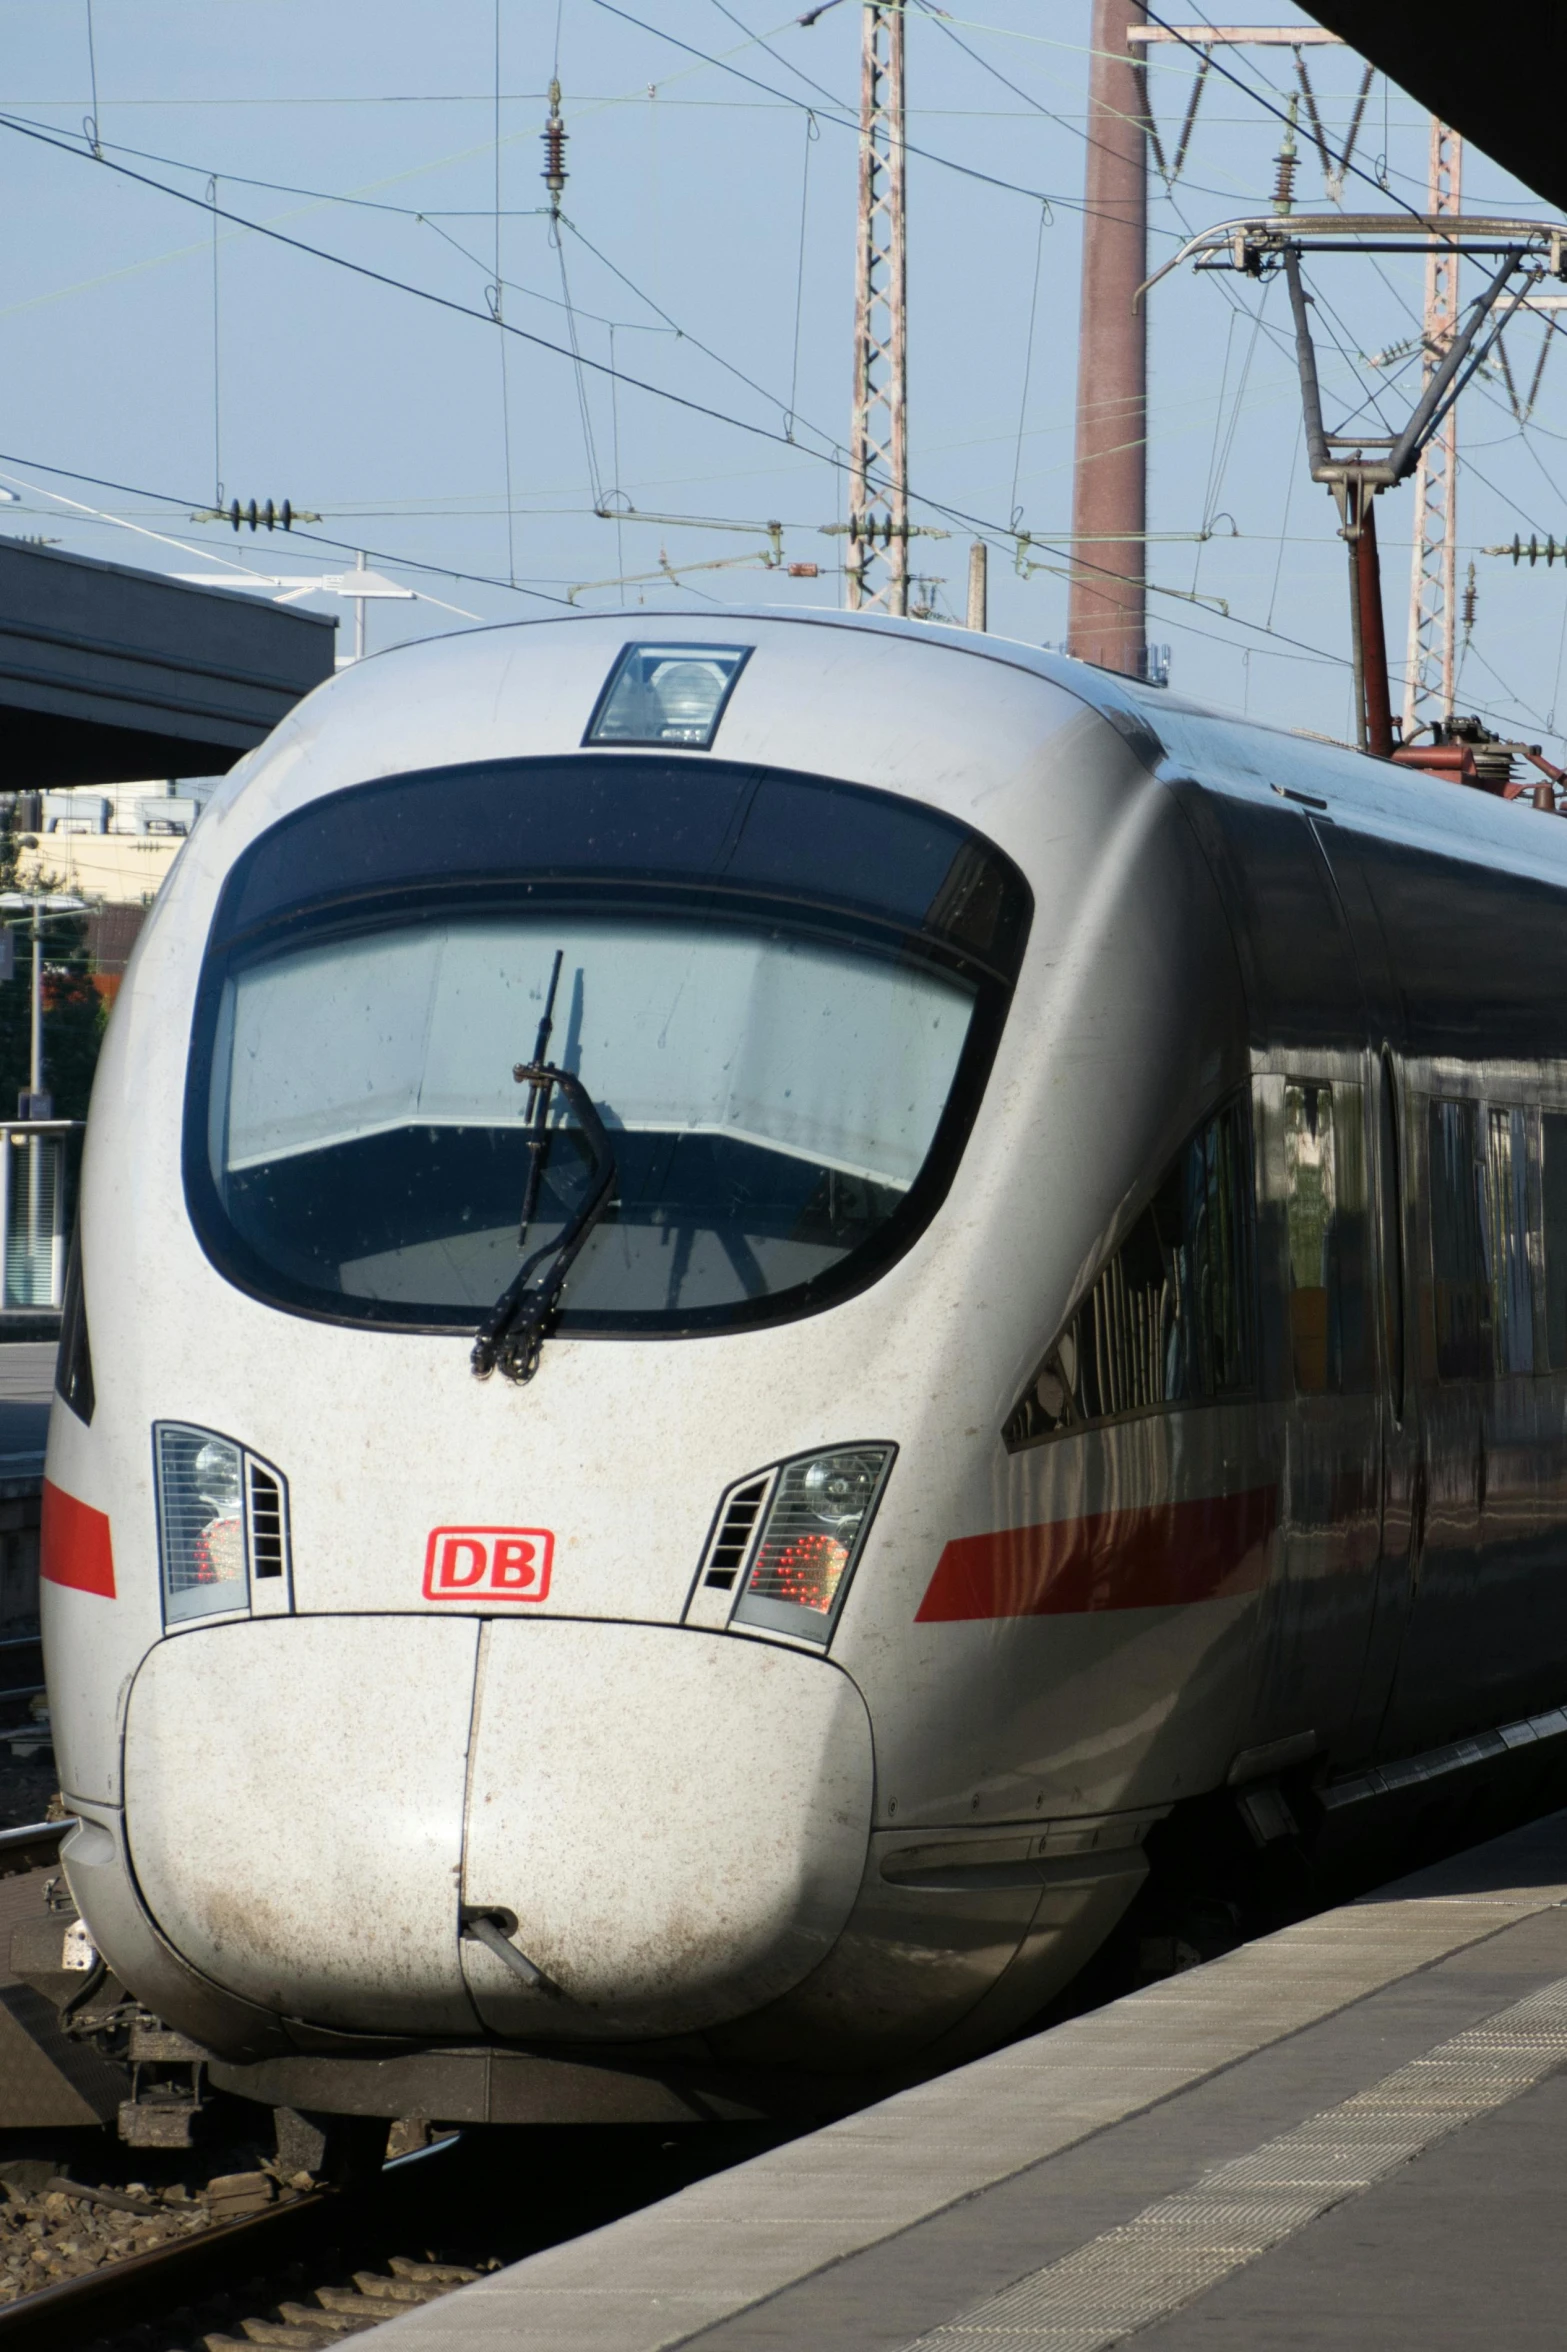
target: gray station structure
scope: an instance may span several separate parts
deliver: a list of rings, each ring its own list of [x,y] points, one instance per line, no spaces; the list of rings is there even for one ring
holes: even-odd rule
[[[160,574],[0,537],[0,791],[41,792],[51,787],[215,775],[229,769],[335,668],[336,622],[233,592],[185,584]],[[0,1372],[0,1638],[35,1617],[38,1500],[52,1348],[42,1343],[56,1322],[70,1203],[66,1182],[0,1185],[0,1340],[16,1342]],[[5,1173],[62,1167],[62,1122],[4,1121]]]
[[[333,673],[336,622],[225,590],[188,585],[159,574],[0,537],[0,785],[9,790],[223,773],[266,736],[302,696]]]

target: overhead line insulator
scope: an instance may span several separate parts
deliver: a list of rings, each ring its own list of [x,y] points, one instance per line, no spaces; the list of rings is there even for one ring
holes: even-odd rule
[[[561,113],[561,87],[558,79],[553,79],[549,89],[550,114],[541,137],[545,150],[545,164],[542,175],[549,197],[550,219],[559,221],[561,202],[568,175],[565,159],[565,149],[568,138]]]
[[[237,498],[231,501],[226,511],[226,518],[235,532],[246,526],[253,532],[262,527],[270,531],[280,526],[284,531],[290,531],[296,514],[286,497],[278,507],[270,497],[262,507],[253,498],[243,507]]]
[[[1510,557],[1515,567],[1526,560],[1532,569],[1537,563],[1543,563],[1549,567],[1559,560],[1567,565],[1567,540],[1558,543],[1551,535],[1543,541],[1532,535],[1526,543],[1516,534],[1510,543],[1486,547],[1483,551],[1488,556]]]

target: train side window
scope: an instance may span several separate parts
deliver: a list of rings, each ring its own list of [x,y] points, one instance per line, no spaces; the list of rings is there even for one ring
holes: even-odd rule
[[[1366,1306],[1365,1190],[1360,1088],[1288,1080],[1283,1097],[1284,1180],[1289,1271],[1289,1320],[1296,1391],[1303,1395],[1362,1390],[1369,1385],[1370,1369]]]
[[[1149,1205],[1099,1275],[1002,1433],[1009,1450],[1064,1429],[1143,1410],[1241,1393],[1253,1383],[1250,1125],[1244,1105],[1232,1102],[1197,1131],[1167,1169]]]
[[[1402,1209],[1403,1189],[1395,1089],[1396,1083],[1391,1057],[1383,1056],[1379,1096],[1381,1247],[1385,1358],[1394,1417],[1401,1421],[1404,1413],[1405,1355],[1405,1313]]]
[[[1428,1125],[1432,1284],[1438,1377],[1443,1380],[1489,1379],[1492,1360],[1492,1323],[1484,1193],[1479,1156],[1477,1108],[1472,1102],[1432,1099]]]
[[[1533,1284],[1530,1260],[1529,1169],[1527,1113],[1521,1108],[1490,1107],[1487,1114],[1487,1151],[1485,1161],[1484,1237],[1488,1248],[1488,1271],[1493,1313],[1493,1345],[1497,1372],[1527,1374],[1534,1370]]]
[[[1547,1113],[1542,1120],[1542,1177],[1547,1349],[1551,1369],[1567,1369],[1567,1116]]]

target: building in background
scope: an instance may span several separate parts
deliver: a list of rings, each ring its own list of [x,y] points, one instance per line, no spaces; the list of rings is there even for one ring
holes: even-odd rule
[[[0,536],[0,883],[8,892],[55,892],[84,903],[47,916],[41,935],[42,1068],[39,1088],[56,1117],[7,1116],[25,1093],[32,1114],[33,957],[27,911],[11,911],[12,976],[0,978],[0,1337],[43,1332],[59,1321],[81,1129],[104,1022],[147,910],[220,776],[334,670],[336,623],[319,616]]]

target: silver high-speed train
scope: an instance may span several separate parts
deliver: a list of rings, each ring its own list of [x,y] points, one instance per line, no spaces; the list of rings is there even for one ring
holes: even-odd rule
[[[147,921],[111,1023],[94,1094],[47,1466],[43,1614],[72,1893],[113,1984],[190,2045],[215,2083],[297,2109],[445,2117],[766,2112],[801,2082],[888,2080],[995,2044],[1071,1980],[1125,1911],[1170,1820],[1219,1801],[1261,1841],[1311,1838],[1489,1758],[1556,1757],[1567,1693],[1567,830],[1540,814],[991,638],[872,618],[708,611],[485,628],[366,660],[316,692],[226,780]]]

